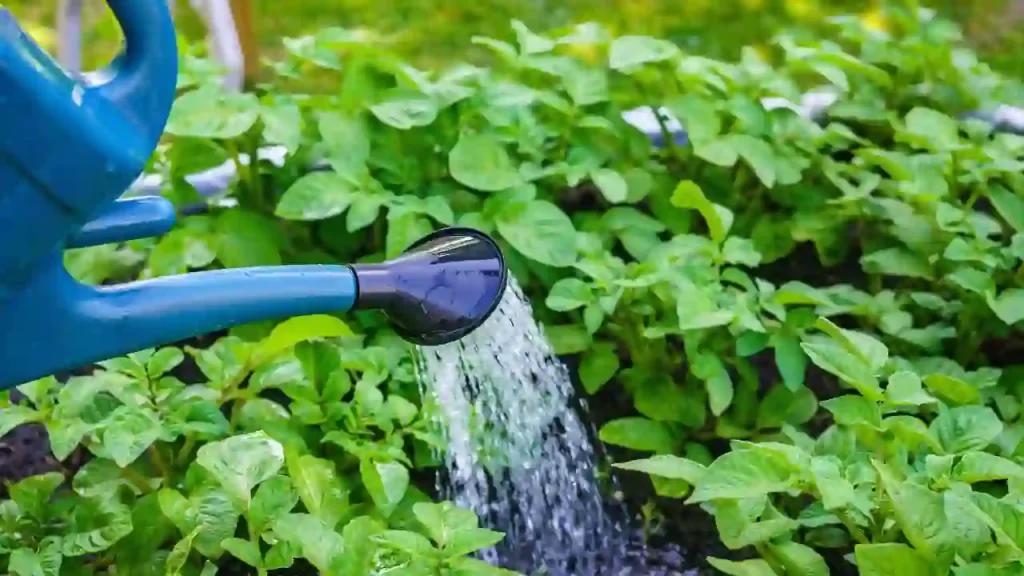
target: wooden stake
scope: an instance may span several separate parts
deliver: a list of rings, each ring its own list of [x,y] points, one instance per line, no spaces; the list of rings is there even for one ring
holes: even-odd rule
[[[247,87],[255,82],[259,73],[260,63],[259,48],[255,36],[252,12],[252,4],[250,0],[229,0],[238,33],[240,45],[244,56],[244,82]]]

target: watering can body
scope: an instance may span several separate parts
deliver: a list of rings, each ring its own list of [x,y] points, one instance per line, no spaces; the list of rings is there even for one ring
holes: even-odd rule
[[[468,229],[444,229],[420,240],[392,262],[371,265],[287,266],[204,271],[102,287],[86,286],[71,278],[63,266],[63,250],[151,236],[165,232],[175,223],[175,208],[162,196],[117,200],[142,172],[164,129],[176,93],[177,46],[166,0],[107,0],[125,35],[125,49],[107,69],[87,75],[69,75],[19,28],[10,13],[0,7],[0,390],[102,360],[255,321],[360,308],[383,309],[400,335],[414,343],[433,345],[454,341],[480,325],[495,309],[506,287],[507,268],[496,244],[484,234]]]
[[[154,0],[109,0],[109,5],[122,26],[126,49],[108,68],[88,75],[70,76],[21,29],[10,12],[0,8],[0,295],[18,290],[56,252],[93,219],[100,217],[140,174],[160,138],[174,98],[177,73],[177,49],[173,26],[165,3]],[[164,219],[152,225],[154,230],[167,224],[168,210],[163,210]]]

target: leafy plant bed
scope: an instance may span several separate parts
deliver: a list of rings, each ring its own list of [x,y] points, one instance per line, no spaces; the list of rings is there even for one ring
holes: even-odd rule
[[[381,260],[439,225],[469,225],[496,236],[557,353],[568,358],[604,445],[605,466],[653,539],[675,540],[718,571],[738,576],[848,574],[887,576],[895,565],[908,574],[1008,575],[1018,572],[1024,544],[1015,526],[1024,524],[1024,396],[1017,353],[1024,319],[1024,139],[961,116],[1005,102],[1018,89],[962,47],[956,28],[906,3],[892,6],[887,32],[844,18],[819,31],[797,30],[731,63],[688,55],[670,42],[583,25],[542,35],[515,21],[507,38],[472,39],[495,55],[489,64],[424,72],[399,61],[378,36],[330,28],[287,43],[288,53],[260,94],[229,94],[196,74],[187,74],[153,170],[167,177],[166,195],[182,207],[200,199],[182,177],[229,160],[239,175],[226,204],[186,217],[161,239],[76,251],[67,256],[72,269],[94,283],[112,277],[150,277],[223,267]],[[202,346],[164,349],[110,361],[98,375],[76,379],[60,392],[47,380],[22,387],[33,408],[6,408],[7,423],[46,423],[59,460],[83,445],[92,455],[51,513],[70,522],[40,525],[34,494],[46,494],[51,478],[37,476],[0,519],[35,527],[1,553],[18,576],[33,559],[61,557],[66,570],[198,574],[232,555],[258,571],[307,560],[322,574],[349,574],[321,552],[345,548],[435,574],[494,574],[438,535],[438,518],[464,528],[474,550],[499,538],[459,511],[429,505],[434,448],[443,448],[415,384],[408,349],[372,314],[317,316],[241,328]],[[687,131],[687,140],[656,148],[621,115],[640,106],[667,107]],[[794,100],[824,84],[839,95],[822,124],[761,103],[766,96]],[[283,163],[245,164],[239,156],[273,144],[287,149]],[[328,93],[303,93],[301,80],[308,69],[337,82]],[[196,359],[195,381],[168,377],[187,357]],[[252,511],[282,500],[269,525]],[[68,517],[69,502],[97,514]],[[304,168],[322,159],[327,168],[309,175]],[[719,544],[706,542],[712,524]]]

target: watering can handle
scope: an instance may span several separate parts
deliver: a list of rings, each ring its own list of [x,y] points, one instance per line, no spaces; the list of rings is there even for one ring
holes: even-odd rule
[[[99,73],[90,85],[104,97],[117,105],[128,120],[143,133],[146,145],[154,150],[166,125],[168,114],[175,97],[177,81],[178,65],[177,43],[173,23],[166,0],[107,0],[108,5],[119,23],[125,38],[125,48],[108,69]]]

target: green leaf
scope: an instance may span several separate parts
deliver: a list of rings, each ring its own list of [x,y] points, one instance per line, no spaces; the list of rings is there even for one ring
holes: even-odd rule
[[[146,368],[146,372],[150,378],[157,379],[169,372],[179,365],[184,359],[184,353],[181,349],[173,347],[164,347],[154,353],[154,355],[147,361]]]
[[[844,395],[821,402],[821,406],[831,412],[837,424],[848,426],[856,426],[860,425],[875,429],[881,429],[881,410],[876,402],[867,398],[856,395]]]
[[[475,513],[469,510],[459,508],[452,503],[447,501],[442,503],[420,502],[413,505],[413,513],[416,518],[426,529],[429,536],[440,546],[446,546],[454,534],[463,531],[475,529],[479,526],[479,520]]]
[[[971,492],[969,505],[973,505],[973,512],[995,533],[996,541],[1000,546],[1015,549],[1018,558],[1024,546],[1024,514],[1010,503],[981,492]]]
[[[1022,199],[1013,192],[1001,185],[997,184],[989,187],[988,190],[989,198],[993,206],[999,214],[1016,232],[1024,232],[1024,199]]]
[[[686,130],[688,138],[694,142],[706,142],[719,135],[722,128],[720,116],[713,101],[692,92],[682,97],[673,99],[666,102],[666,106],[680,122]]]
[[[703,353],[698,356],[690,371],[699,379],[705,382],[709,400],[709,407],[715,416],[721,415],[732,403],[734,395],[734,388],[731,378],[722,361],[717,355],[710,353]]]
[[[676,439],[669,428],[662,423],[644,418],[634,417],[627,417],[610,421],[604,424],[599,431],[599,438],[603,442],[643,452],[667,453],[672,451],[676,444]]]
[[[58,472],[50,472],[43,474],[29,477],[10,485],[8,489],[10,499],[14,501],[22,512],[39,521],[44,521],[46,517],[46,507],[55,492],[65,481],[64,475]]]
[[[473,528],[455,532],[450,539],[443,552],[446,557],[452,558],[471,554],[483,549],[489,548],[500,542],[504,537],[504,533],[487,529],[479,528]]]
[[[950,403],[963,405],[972,404],[976,404],[981,402],[981,392],[976,386],[964,381],[945,374],[930,374],[924,378],[924,384],[929,390]]]
[[[110,457],[122,468],[127,467],[146,451],[162,434],[162,425],[157,414],[148,408],[127,406],[121,406],[113,412],[104,423],[102,431],[102,447]]]
[[[799,338],[793,335],[778,334],[773,340],[775,355],[775,361],[786,387],[793,391],[803,388],[806,370],[808,363],[808,358],[801,347]]]
[[[19,426],[29,423],[41,421],[45,415],[35,410],[20,404],[12,404],[0,410],[0,437],[5,436]]]
[[[577,107],[583,107],[607,101],[609,94],[608,76],[605,70],[579,65],[568,67],[562,74],[562,82],[565,89]]]
[[[517,19],[512,19],[511,26],[516,34],[517,40],[522,54],[526,55],[533,54],[537,54],[549,52],[555,48],[555,42],[549,39],[532,32],[523,22]]]
[[[385,204],[388,198],[383,194],[377,194],[370,193],[366,194],[359,194],[354,196],[351,206],[346,215],[346,229],[349,233],[365,229],[377,221],[381,209]]]
[[[729,237],[725,241],[722,247],[722,258],[726,263],[752,267],[756,267],[761,261],[761,255],[757,250],[751,240],[745,238],[733,237]]]
[[[678,422],[691,427],[698,428],[704,425],[706,418],[706,408],[702,396],[696,393],[693,388],[683,388],[666,375],[658,374],[644,379],[633,391],[634,406],[639,413],[653,420],[664,422]]]
[[[435,553],[435,548],[425,536],[411,531],[391,530],[386,530],[374,538],[374,541],[396,550],[402,551],[416,559],[433,556]]]
[[[947,453],[955,454],[978,450],[984,450],[1003,430],[1003,424],[993,410],[987,407],[979,406],[961,406],[942,411],[929,427],[930,431],[938,440]]]
[[[606,168],[602,168],[593,172],[592,177],[594,183],[608,202],[615,204],[625,202],[628,196],[628,186],[626,181],[620,173],[614,170]]]
[[[386,403],[389,411],[393,416],[397,422],[403,426],[410,426],[418,413],[418,409],[416,405],[402,397],[396,394],[390,394],[387,399]]]
[[[398,256],[415,242],[433,231],[433,227],[428,219],[420,215],[412,213],[407,213],[393,219],[389,219],[385,245],[385,253],[387,258],[394,258]]]
[[[405,495],[409,485],[410,479],[408,469],[400,463],[394,462],[377,462],[367,459],[360,461],[360,475],[366,488],[378,509],[384,517],[390,516]]]
[[[708,227],[709,233],[712,239],[719,243],[723,242],[733,222],[733,213],[726,208],[712,203],[708,200],[699,186],[694,181],[686,180],[679,183],[672,194],[671,203],[675,206],[687,209],[696,209],[704,219]]]
[[[841,463],[836,457],[830,456],[828,457],[814,457],[811,461],[811,469],[812,477],[826,509],[833,510],[845,507],[851,503],[855,497],[854,487],[843,477],[840,467]]]
[[[281,475],[277,475],[260,484],[256,491],[249,508],[247,517],[250,529],[254,533],[259,534],[269,528],[274,520],[290,512],[299,501],[299,496],[293,485],[291,478]]]
[[[257,543],[232,537],[225,539],[221,544],[225,551],[226,551],[246,564],[253,567],[261,568],[263,563],[261,554]]]
[[[132,532],[118,541],[114,550],[117,566],[138,566],[152,562],[157,551],[162,549],[169,539],[177,535],[177,528],[161,511],[159,500],[159,492],[151,492],[135,501],[131,511]],[[113,487],[130,484],[121,479],[121,470],[107,460],[111,468],[102,467],[115,473],[119,483],[100,483],[93,488],[97,494],[110,493]],[[76,486],[76,492],[82,493]]]
[[[776,169],[777,160],[771,146],[763,140],[744,134],[731,134],[730,143],[736,152],[753,170],[757,178],[768,188],[772,188],[778,180]]]
[[[200,529],[196,528],[176,543],[167,557],[165,563],[166,573],[169,576],[179,576],[183,567],[187,562],[192,550],[192,546],[195,539],[198,535]]]
[[[873,459],[872,463],[879,474],[880,484],[891,501],[894,516],[906,538],[918,552],[930,559],[938,559],[943,556],[948,556],[950,545],[949,538],[951,524],[947,515],[943,495],[933,491],[926,487],[909,481],[899,482],[888,466]]]
[[[474,529],[456,533],[451,542],[444,549],[444,556],[448,558],[455,558],[463,556],[494,545],[502,541],[505,537],[505,533],[481,528],[474,528]]]
[[[571,220],[563,211],[549,201],[535,200],[525,205],[506,207],[498,216],[496,223],[498,231],[504,239],[523,255],[542,264],[558,268],[571,266],[577,260],[576,239],[576,231]]]
[[[792,391],[784,385],[777,385],[771,389],[758,406],[756,425],[759,429],[772,428],[781,428],[786,424],[797,426],[808,422],[817,414],[818,402],[813,392],[805,387]]]
[[[327,153],[330,164],[339,174],[352,175],[360,174],[370,156],[371,149],[370,132],[367,124],[362,117],[344,115],[334,112],[322,112],[319,117],[318,129]]]
[[[109,549],[133,531],[131,510],[125,505],[107,495],[102,495],[97,497],[77,500],[76,507],[72,510],[69,525],[62,534],[61,543],[62,555],[70,557],[83,556],[98,553]]]
[[[564,325],[544,326],[544,332],[548,341],[551,343],[553,350],[556,354],[561,356],[581,353],[589,348],[592,342],[592,338],[585,328],[581,326],[573,324]]]
[[[960,461],[953,470],[953,478],[958,481],[969,483],[987,482],[998,480],[1007,480],[1013,478],[1024,478],[1024,468],[1011,460],[985,452],[974,451],[964,454]]]
[[[786,574],[798,574],[802,576],[830,576],[830,571],[824,558],[811,547],[791,541],[774,544],[768,543],[768,548],[772,554],[782,566]]]
[[[904,248],[889,248],[870,253],[862,257],[860,261],[864,271],[870,274],[876,274],[917,278],[932,280],[934,276],[931,266],[925,258]]]
[[[281,197],[275,210],[275,215],[286,220],[309,221],[324,220],[343,213],[348,209],[357,195],[356,189],[348,179],[333,171],[316,171],[304,175],[290,185]]]
[[[760,559],[737,561],[733,561],[711,557],[707,557],[707,562],[715,568],[725,574],[732,576],[777,576],[776,573],[766,561]]]
[[[19,548],[10,553],[8,561],[8,570],[13,574],[17,576],[45,576],[42,560],[36,552],[29,548]]]
[[[826,339],[816,339],[803,342],[801,347],[815,365],[839,378],[854,387],[864,396],[873,400],[882,400],[884,396],[873,369],[864,359],[852,353],[837,342]]]
[[[921,379],[917,374],[907,371],[899,371],[890,376],[885,392],[886,400],[893,405],[916,406],[934,403],[936,399],[924,392]]]
[[[252,489],[264,481],[274,477],[284,464],[285,460],[283,446],[263,431],[230,437],[224,440],[203,445],[196,453],[196,462],[208,471],[221,485],[229,496],[240,505],[240,512],[249,510]]]
[[[300,108],[297,104],[290,102],[278,102],[273,104],[261,106],[260,119],[264,125],[263,138],[268,144],[283,146],[289,152],[294,153],[300,146],[302,142],[302,135],[303,121]]]
[[[565,312],[583,307],[594,301],[595,297],[589,284],[577,278],[571,277],[559,280],[552,286],[545,303],[550,310]]]
[[[35,552],[29,548],[20,548],[11,552],[8,561],[8,569],[14,576],[60,576],[63,558],[59,538],[54,536],[50,536],[43,538]]]
[[[932,576],[933,572],[928,559],[907,545],[896,543],[885,543],[883,544],[859,544],[855,546],[854,552],[859,574],[863,576]]]
[[[911,416],[899,415],[887,417],[883,422],[883,428],[893,434],[899,442],[909,449],[916,449],[922,445],[933,452],[941,453],[943,449],[938,440],[929,430],[925,423],[919,419]]]
[[[584,389],[591,395],[595,394],[609,382],[619,370],[620,366],[619,358],[614,346],[606,342],[597,342],[591,349],[584,353],[579,366],[579,376]]]
[[[303,504],[310,514],[324,523],[329,529],[333,529],[348,508],[348,496],[332,462],[308,454],[302,455],[293,455],[289,454],[286,459],[288,473]]]
[[[278,537],[295,545],[301,553],[302,557],[324,574],[333,574],[332,566],[345,551],[343,536],[327,526],[322,520],[308,514],[288,514],[279,518],[274,522],[273,531]]]
[[[353,332],[345,322],[333,316],[325,315],[309,315],[291,318],[277,325],[266,338],[261,341],[253,354],[254,363],[258,365],[290,349],[301,342],[315,339],[354,336]]]
[[[740,157],[729,136],[712,138],[703,142],[695,139],[694,145],[694,149],[696,156],[716,166],[732,168]]]
[[[906,132],[913,137],[915,141],[920,143],[935,151],[947,151],[959,147],[960,142],[956,120],[940,112],[929,108],[915,107],[905,116]]]
[[[645,64],[653,63],[668,60],[678,55],[679,51],[674,45],[667,41],[645,36],[621,36],[614,40],[609,50],[609,67],[614,70],[628,73],[637,69]]]
[[[780,458],[759,450],[742,449],[726,453],[714,461],[697,484],[687,503],[695,503],[721,499],[737,499],[754,498],[791,489],[796,478],[793,469]]]
[[[332,565],[340,576],[360,576],[364,574],[372,573],[377,566],[378,544],[372,540],[387,528],[376,518],[368,516],[360,516],[348,522],[342,531],[345,548],[345,554]]]
[[[260,113],[260,102],[254,94],[245,92],[227,92],[220,88],[209,87],[186,92],[175,101],[166,125],[165,132],[174,136],[224,140],[238,138],[255,125]]]
[[[216,220],[214,242],[217,258],[225,267],[277,266],[283,264],[279,246],[279,232],[274,222],[261,214],[243,209],[235,209],[223,212]]]
[[[649,458],[614,464],[616,468],[641,472],[654,476],[678,480],[683,480],[692,485],[699,483],[706,473],[708,469],[701,464],[689,459],[672,455],[656,455]]]
[[[448,165],[452,178],[471,189],[489,192],[497,192],[511,188],[522,182],[520,175],[510,156],[500,142],[492,136],[484,134],[463,133],[449,153]]]
[[[370,107],[370,111],[380,122],[399,130],[409,130],[413,128],[427,126],[433,123],[437,118],[439,111],[439,104],[435,99],[418,91],[399,88],[386,95],[384,99]]]
[[[988,305],[991,309],[1002,321],[1008,325],[1013,325],[1024,319],[1024,289],[1018,288],[1011,288],[1001,292],[995,299],[990,296],[986,296]]]

